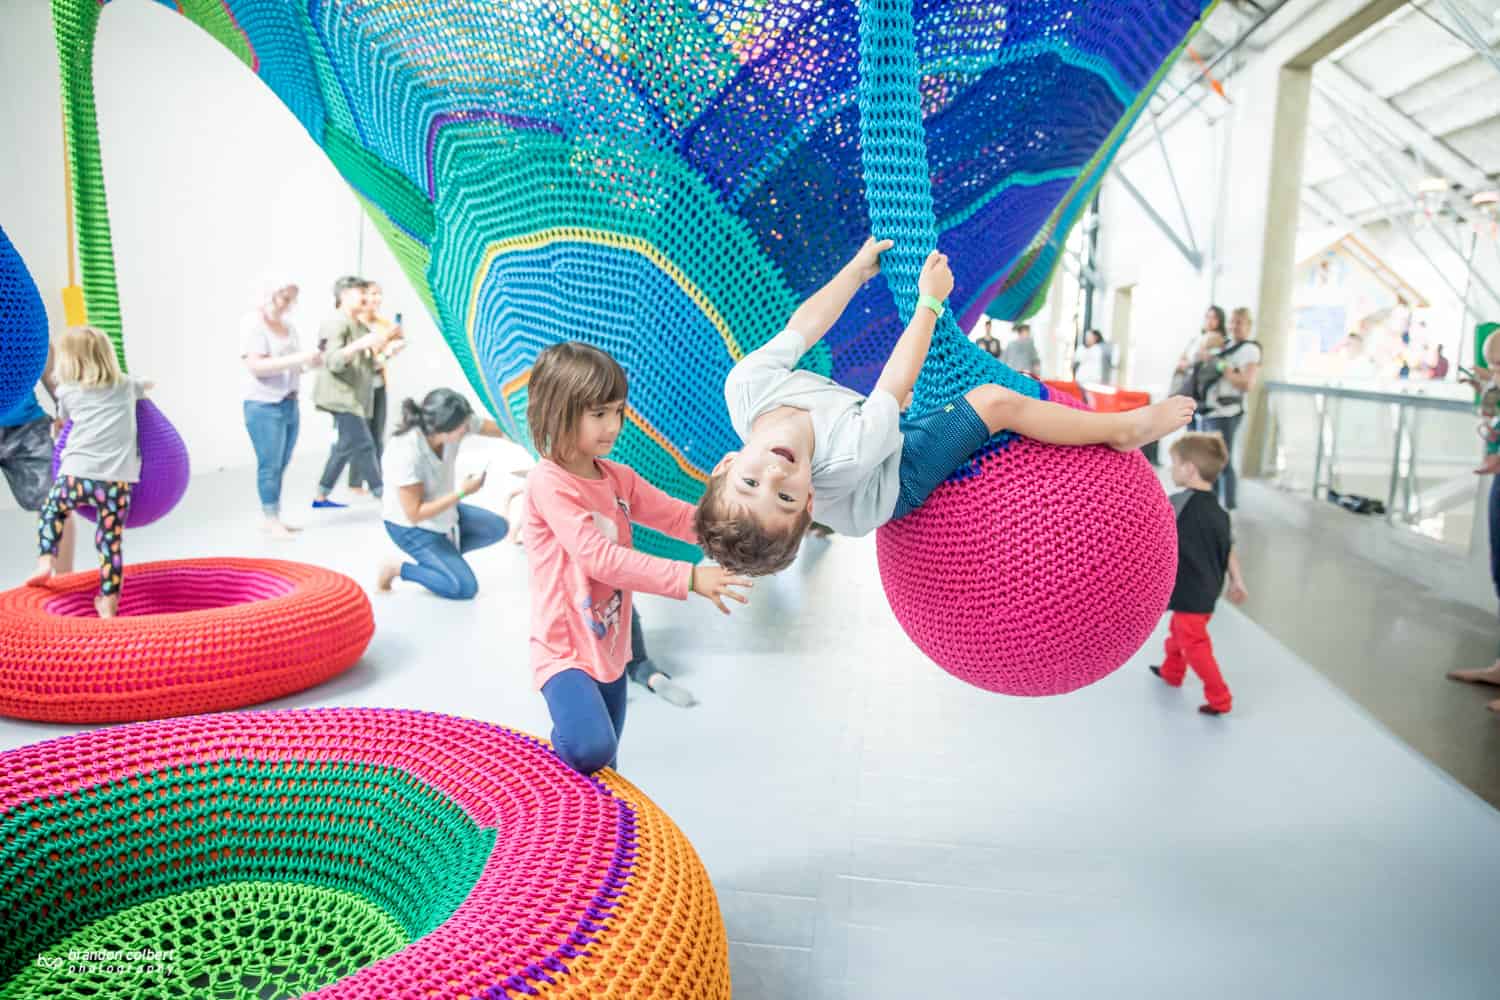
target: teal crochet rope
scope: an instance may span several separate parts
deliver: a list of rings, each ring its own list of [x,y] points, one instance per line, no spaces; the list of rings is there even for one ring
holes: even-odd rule
[[[883,257],[882,272],[902,326],[910,320],[918,295],[918,276],[928,254],[940,245],[922,112],[921,65],[914,47],[916,27],[911,0],[863,0],[859,10],[860,79],[859,99],[863,176],[872,232],[896,243]],[[913,411],[919,413],[947,403],[978,384],[993,383],[1039,398],[1042,384],[1020,375],[970,343],[949,308],[938,321],[929,356],[914,390]],[[968,248],[944,245],[944,251],[960,258]]]

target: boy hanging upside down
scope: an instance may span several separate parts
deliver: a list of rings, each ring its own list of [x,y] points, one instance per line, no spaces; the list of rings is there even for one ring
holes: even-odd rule
[[[731,421],[745,445],[716,464],[696,512],[695,528],[705,553],[730,572],[756,576],[778,572],[793,561],[816,508],[817,519],[842,535],[860,536],[919,507],[936,487],[997,432],[1007,430],[1055,445],[1106,445],[1121,451],[1134,450],[1187,424],[1197,404],[1182,395],[1126,413],[1097,413],[1035,399],[995,384],[980,385],[940,407],[915,416],[903,415],[954,281],[946,256],[934,250],[922,266],[917,307],[868,398],[813,372],[794,370],[799,361],[832,327],[861,287],[880,272],[880,255],[894,243],[871,238],[839,273],[794,312],[785,330],[737,363],[726,379],[725,393]]]

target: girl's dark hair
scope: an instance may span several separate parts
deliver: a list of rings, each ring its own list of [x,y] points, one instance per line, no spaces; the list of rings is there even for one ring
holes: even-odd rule
[[[557,460],[560,452],[570,448],[580,415],[590,407],[625,401],[629,385],[624,370],[609,354],[581,342],[573,341],[553,345],[540,353],[532,369],[528,386],[527,419],[535,451],[543,457]]]
[[[1210,305],[1207,311],[1215,315],[1217,323],[1217,329],[1213,332],[1218,332],[1227,338],[1228,334],[1228,326],[1224,309],[1217,305]],[[1202,332],[1208,332],[1206,325]]]
[[[393,434],[402,435],[415,428],[426,434],[446,433],[455,429],[469,420],[473,412],[469,402],[462,394],[447,388],[439,388],[431,391],[424,397],[420,405],[410,397],[401,402],[401,420]]]

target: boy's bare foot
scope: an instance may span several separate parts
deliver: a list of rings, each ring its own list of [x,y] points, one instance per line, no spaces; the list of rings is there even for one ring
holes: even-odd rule
[[[98,617],[102,619],[108,619],[116,616],[118,607],[118,594],[99,594],[94,600],[94,604]]]
[[[1124,414],[1128,421],[1126,427],[1109,442],[1111,448],[1124,452],[1133,451],[1187,425],[1191,420],[1197,405],[1189,396],[1173,396],[1161,402]]]
[[[44,555],[39,558],[35,572],[26,579],[24,585],[29,586],[38,586],[46,584],[56,573],[56,556]]]
[[[391,592],[394,580],[400,575],[400,564],[393,561],[382,563],[379,569],[377,577],[377,589],[381,592]]]
[[[1487,709],[1491,712],[1498,714],[1500,714],[1500,699],[1493,700],[1487,704]]]
[[[1446,676],[1451,679],[1468,683],[1493,685],[1500,686],[1500,659],[1486,668],[1457,670],[1448,672]]]

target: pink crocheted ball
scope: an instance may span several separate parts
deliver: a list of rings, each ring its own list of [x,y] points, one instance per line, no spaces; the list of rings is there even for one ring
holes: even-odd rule
[[[1177,553],[1174,511],[1148,462],[1139,452],[1119,453],[1105,447],[1056,447],[1017,438],[979,461],[976,475],[950,477],[918,510],[879,529],[877,549],[882,580],[893,612],[912,640],[945,671],[980,688],[1013,695],[1036,696],[1066,693],[1099,680],[1126,662],[1150,638],[1174,587]]]

